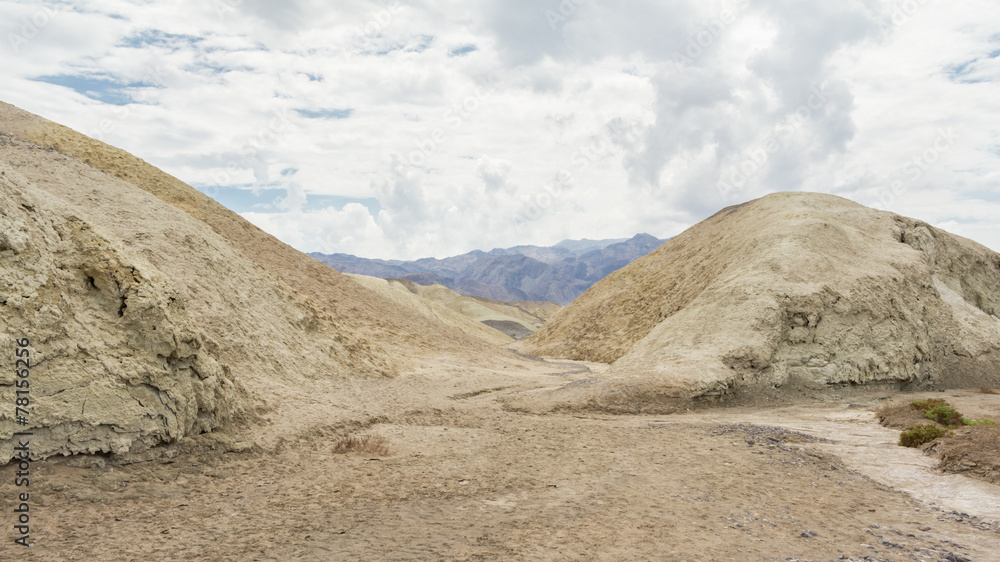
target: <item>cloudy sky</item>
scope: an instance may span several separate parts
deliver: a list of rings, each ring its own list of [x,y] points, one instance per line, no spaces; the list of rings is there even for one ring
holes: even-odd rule
[[[642,231],[661,237],[674,235],[722,207],[776,191],[824,191],[921,219],[1000,250],[1000,5],[994,0],[726,0],[496,0],[464,1],[177,0],[169,2],[110,0],[0,1],[0,98],[125,149],[189,183],[300,250],[390,258],[440,256],[527,243],[549,245],[566,238],[622,238]]]

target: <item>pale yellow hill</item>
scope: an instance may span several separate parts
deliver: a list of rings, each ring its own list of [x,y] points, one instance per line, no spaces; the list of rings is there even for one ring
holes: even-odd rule
[[[459,308],[453,308],[436,299],[413,293],[403,284],[396,281],[356,274],[345,274],[350,278],[367,288],[379,294],[405,308],[417,311],[430,319],[447,324],[471,336],[482,339],[496,345],[510,344],[513,339],[498,331],[484,324],[479,320],[465,313]],[[441,286],[446,291],[451,291]]]
[[[654,410],[676,399],[737,394],[749,388],[766,391],[795,385],[819,388],[873,384],[918,386],[996,383],[1000,377],[1000,256],[985,247],[913,219],[873,210],[835,196],[804,193],[778,193],[720,212],[673,239],[654,252],[603,279],[524,342],[524,350],[542,355],[614,363],[604,379],[566,389],[550,397],[554,402],[630,411]]]
[[[509,303],[500,303],[506,306],[512,305],[523,311],[532,317],[538,318],[543,323],[547,321],[564,308],[560,305],[552,302],[540,301],[513,301]],[[489,303],[494,303],[499,301],[491,301],[488,299],[479,299],[487,302],[486,306],[493,306]]]
[[[281,242],[190,186],[124,151],[81,134],[66,127],[0,102],[0,120],[2,131],[43,147],[47,147],[107,173],[147,192],[209,226],[257,265],[306,299],[314,299],[336,317],[352,319],[352,328],[391,347],[397,345],[425,344],[418,347],[475,356],[467,347],[470,342],[463,338],[446,338],[438,327],[426,326],[421,316],[409,311],[396,311],[357,284],[348,281],[342,274]]]
[[[545,318],[528,312],[528,307],[543,313],[550,309],[545,305],[550,305],[557,310],[562,308],[553,303],[535,303],[529,300],[523,303],[506,303],[490,299],[461,295],[442,285],[420,285],[406,279],[393,279],[392,281],[406,287],[409,291],[445,306],[477,321],[507,321],[519,323],[530,331],[536,330],[544,323]]]
[[[339,379],[394,376],[429,357],[482,366],[519,365],[521,361],[497,346],[368,289],[273,238],[194,189],[125,152],[5,104],[0,104],[0,345],[11,357],[16,339],[30,338],[32,350],[32,415],[27,426],[14,425],[12,408],[0,408],[0,443],[10,455],[10,437],[15,430],[32,430],[34,456],[88,452],[136,453],[158,444],[221,428],[241,427],[262,412],[308,405],[310,388]],[[0,374],[0,404],[14,405],[13,370]]]

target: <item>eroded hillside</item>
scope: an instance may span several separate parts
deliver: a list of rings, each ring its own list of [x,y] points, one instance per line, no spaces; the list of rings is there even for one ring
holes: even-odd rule
[[[662,407],[674,399],[730,395],[741,389],[772,389],[795,384],[815,388],[844,385],[888,384],[908,386],[994,384],[1000,377],[1000,256],[985,247],[913,219],[871,209],[834,196],[804,193],[778,193],[720,212],[673,239],[654,252],[604,279],[527,340],[525,348],[533,354],[614,363],[605,380],[568,389],[552,400],[632,411]]]

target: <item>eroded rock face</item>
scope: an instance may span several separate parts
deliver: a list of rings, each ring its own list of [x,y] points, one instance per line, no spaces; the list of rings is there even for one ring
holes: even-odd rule
[[[19,428],[33,431],[32,454],[37,458],[72,453],[130,453],[116,460],[152,457],[158,452],[143,449],[211,430],[215,436],[203,440],[225,446],[255,442],[268,412],[292,412],[314,394],[351,379],[391,377],[432,357],[476,365],[514,367],[524,361],[496,345],[405,302],[387,298],[280,242],[192,187],[124,151],[0,102],[0,421],[0,451],[12,451],[11,434]],[[15,338],[30,337],[36,366],[32,373],[32,415],[28,427],[14,426],[12,365]]]
[[[657,401],[729,395],[751,387],[770,389],[795,384],[817,389],[847,385],[946,386],[993,384],[1000,380],[1000,256],[981,245],[905,217],[870,209],[834,196],[803,193],[779,193],[726,210],[686,231],[658,250],[600,282],[528,340],[528,352],[576,359],[614,361],[605,379],[556,393],[555,402],[627,410],[655,409]]]
[[[226,372],[205,348],[203,335],[187,314],[183,300],[160,273],[137,255],[102,235],[100,230],[36,191],[13,169],[0,165],[0,349],[11,364],[17,339],[29,338],[32,352],[30,426],[20,428],[6,411],[15,400],[15,374],[13,368],[0,369],[0,400],[6,413],[0,420],[0,440],[9,440],[14,432],[27,429],[33,432],[31,449],[34,457],[106,452],[117,453],[135,452],[188,435],[209,431],[226,422],[237,408],[237,391]],[[0,465],[10,458],[0,455]]]
[[[786,298],[782,303],[783,317],[777,319],[782,328],[769,364],[771,383],[778,384],[797,379],[815,384],[861,384],[875,382],[973,384],[982,376],[984,382],[999,374],[997,351],[1000,347],[1000,324],[997,320],[1000,301],[1000,255],[970,247],[953,236],[914,220],[895,216],[892,235],[918,252],[910,263],[896,262],[897,275],[854,278],[848,291],[836,291],[828,285],[818,292]]]

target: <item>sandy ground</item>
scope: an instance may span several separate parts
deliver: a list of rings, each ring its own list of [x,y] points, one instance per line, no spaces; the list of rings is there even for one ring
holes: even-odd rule
[[[89,457],[89,468],[50,460],[32,465],[32,548],[13,546],[14,466],[0,469],[4,537],[0,560],[38,560],[578,560],[1000,560],[1000,487],[934,470],[935,460],[895,444],[899,432],[879,426],[872,413],[882,397],[788,405],[764,410],[708,409],[669,416],[531,415],[506,410],[498,398],[590,376],[573,365],[539,364],[535,370],[516,372],[471,371],[456,365],[430,364],[393,380],[332,383],[275,397],[269,424],[237,439],[255,444],[248,450],[233,452],[207,449],[117,467]],[[393,454],[383,456],[331,453],[342,435],[375,433],[388,439]],[[1000,396],[952,392],[940,394],[974,415],[1000,412]]]

